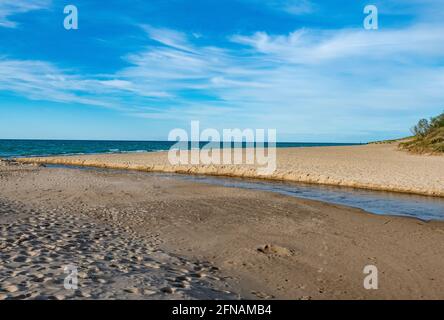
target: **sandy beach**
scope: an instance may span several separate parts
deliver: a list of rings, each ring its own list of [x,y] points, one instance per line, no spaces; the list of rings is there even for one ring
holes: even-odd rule
[[[250,298],[259,299],[444,299],[444,272],[441,266],[444,249],[444,224],[440,222],[423,222],[413,219],[369,214],[361,210],[264,192],[200,184],[162,175],[133,171],[91,170],[60,168],[48,168],[31,165],[2,163],[0,172],[0,299],[113,299],[117,298],[150,299]],[[163,155],[132,155],[73,157],[63,159],[94,161],[101,159],[124,163],[132,159],[161,161]],[[440,157],[426,158],[417,170],[391,181],[402,184],[412,180],[417,173],[425,174],[443,161]],[[63,287],[64,265],[75,264],[79,270],[79,290],[67,290]],[[376,265],[379,271],[379,290],[366,290],[363,285],[365,265]],[[442,192],[441,172],[436,169],[429,185],[422,179],[417,181],[420,188],[431,187]],[[404,167],[398,167],[388,159],[383,163],[399,172],[418,161],[414,156],[399,154],[407,160]],[[373,150],[389,150],[389,146],[358,147],[356,160]],[[376,178],[382,167],[369,160],[361,165],[373,166]],[[296,158],[308,153],[316,155],[317,149],[306,149],[294,154]],[[326,160],[320,157],[312,159],[313,169]],[[335,148],[335,159],[341,159],[339,152],[348,148]],[[359,170],[350,172],[352,177],[359,177]],[[294,166],[304,166],[296,161]]]
[[[259,177],[266,179],[311,183],[407,193],[435,196],[444,196],[444,156],[415,155],[398,149],[397,143],[387,143],[356,146],[299,148],[277,148],[277,169],[273,174]],[[152,172],[169,172],[257,178],[257,165],[170,165],[167,152],[149,153],[105,154],[56,157],[32,158],[17,159],[24,162],[55,164],[63,164],[121,169],[131,169]]]

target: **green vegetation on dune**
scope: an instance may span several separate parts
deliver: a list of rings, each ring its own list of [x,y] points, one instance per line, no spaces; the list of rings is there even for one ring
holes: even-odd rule
[[[440,116],[434,117],[429,120],[425,119],[420,120],[417,125],[412,128],[412,133],[415,135],[409,140],[399,144],[400,148],[416,153],[444,153],[444,112]]]
[[[404,142],[405,141],[414,138],[412,137],[406,137],[397,139],[383,140],[370,142],[367,144],[388,144]]]

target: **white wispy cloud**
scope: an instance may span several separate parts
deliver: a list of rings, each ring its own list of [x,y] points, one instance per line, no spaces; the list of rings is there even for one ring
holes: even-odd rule
[[[444,60],[444,37],[438,24],[418,24],[404,28],[369,31],[346,29],[325,31],[306,29],[296,30],[292,33],[276,35],[260,32],[247,35],[234,35],[229,38],[234,46],[220,47],[200,45],[199,38],[178,31],[148,26],[141,26],[147,35],[147,46],[143,51],[126,55],[124,59],[130,66],[108,75],[80,75],[71,70],[63,70],[47,62],[11,60],[0,57],[0,90],[12,91],[29,98],[62,102],[71,102],[118,108],[133,116],[150,119],[179,120],[199,119],[216,128],[221,125],[220,120],[223,115],[224,126],[246,126],[262,128],[278,127],[283,134],[302,136],[312,131],[314,124],[320,125],[316,132],[327,137],[342,128],[347,128],[348,137],[369,135],[378,130],[386,132],[400,132],[406,129],[401,120],[414,122],[419,115],[426,115],[441,106],[444,99],[444,68],[438,62]],[[395,113],[396,117],[386,116]]]
[[[25,13],[31,11],[45,9],[49,7],[51,3],[51,0],[0,0],[0,27],[4,27],[13,28],[17,26],[17,23],[12,20],[12,17],[17,14]]]
[[[145,52],[127,57],[132,67],[122,71],[120,75],[147,85],[161,83],[163,89],[173,94],[182,111],[176,112],[170,108],[163,108],[153,111],[137,113],[140,117],[154,117],[181,118],[191,111],[198,116],[203,107],[194,105],[193,99],[181,94],[182,90],[197,90],[201,93],[214,96],[214,100],[206,100],[206,105],[218,110],[236,110],[234,118],[224,117],[224,123],[233,122],[240,118],[259,127],[273,126],[280,127],[283,132],[310,132],[314,122],[323,117],[321,130],[327,135],[336,132],[338,127],[354,126],[352,120],[368,126],[389,132],[399,132],[405,129],[405,124],[387,120],[386,114],[397,113],[397,118],[401,117],[414,119],[423,111],[425,115],[444,101],[444,93],[442,89],[444,69],[428,63],[444,58],[444,38],[438,25],[416,25],[401,29],[372,32],[352,29],[323,31],[317,30],[297,30],[287,35],[270,35],[263,32],[250,35],[235,35],[229,39],[244,47],[234,49],[193,46],[191,38],[180,37],[181,47],[187,47],[186,52],[176,45],[150,47]],[[203,112],[199,116],[217,125],[217,117],[208,117]],[[354,127],[349,130],[362,133],[364,129]]]
[[[193,51],[189,45],[187,37],[184,33],[169,29],[163,28],[156,28],[152,26],[148,25],[141,25],[140,27],[144,30],[151,39],[170,47],[186,51]]]
[[[34,100],[42,100],[65,103],[75,103],[96,106],[124,111],[133,110],[132,106],[124,101],[129,97],[135,95],[152,98],[163,98],[168,95],[163,92],[151,92],[146,90],[139,93],[137,87],[130,81],[115,78],[114,75],[105,75],[87,76],[76,73],[72,70],[64,70],[48,62],[31,60],[12,60],[4,57],[0,57],[0,91],[9,91]]]
[[[400,55],[407,56],[442,56],[444,51],[444,35],[440,25],[415,25],[415,26],[397,30],[383,29],[375,32],[359,29],[329,30],[311,30],[303,29],[297,30],[287,35],[270,35],[264,32],[257,32],[252,35],[236,35],[231,38],[234,42],[252,47],[256,51],[290,63],[298,63],[302,64],[317,63],[338,59],[348,59],[352,57],[375,58],[386,60],[398,59]]]

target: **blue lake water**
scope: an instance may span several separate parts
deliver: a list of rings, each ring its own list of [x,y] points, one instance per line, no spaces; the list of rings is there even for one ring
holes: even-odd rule
[[[100,153],[116,153],[139,152],[153,152],[169,150],[176,142],[166,141],[106,141],[64,140],[0,140],[0,156],[5,158],[12,157],[50,156],[55,155],[91,154]],[[354,144],[326,143],[277,143],[277,148],[290,147],[304,147],[327,146],[352,145]],[[202,147],[207,143],[203,142],[199,145]],[[186,142],[183,147],[188,147]]]

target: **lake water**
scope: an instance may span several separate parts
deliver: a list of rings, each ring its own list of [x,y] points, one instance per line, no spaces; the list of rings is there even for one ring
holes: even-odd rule
[[[168,151],[176,142],[166,141],[96,141],[74,140],[0,140],[0,157],[6,158],[11,157],[24,157],[43,156],[66,155],[85,154],[108,153],[148,152]],[[330,143],[277,143],[277,148],[294,147],[336,146],[345,145],[354,145],[352,144]],[[203,142],[199,145],[202,147],[208,143]],[[187,148],[187,143],[184,143],[184,147]]]

